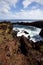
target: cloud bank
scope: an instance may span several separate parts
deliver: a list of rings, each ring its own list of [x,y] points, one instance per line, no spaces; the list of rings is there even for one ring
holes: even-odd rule
[[[32,2],[37,2],[39,4],[43,6],[43,0],[23,0],[22,3],[20,1],[22,0],[0,0],[0,19],[43,19],[43,7],[42,7],[42,9],[38,8],[35,5],[31,8],[31,11],[29,5],[31,5]],[[20,11],[16,12],[11,11],[14,10],[15,11],[15,8],[16,8],[16,11],[19,9],[17,8],[18,5],[17,5],[19,3],[19,4],[22,4],[22,6],[19,6],[23,8],[20,8]],[[40,6],[36,4],[37,6]],[[26,9],[28,7],[28,9]],[[19,2],[20,2],[20,3]],[[23,6],[23,7],[22,6]]]

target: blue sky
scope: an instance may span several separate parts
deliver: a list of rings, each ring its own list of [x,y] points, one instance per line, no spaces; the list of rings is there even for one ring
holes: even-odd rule
[[[3,19],[39,19],[43,20],[43,0],[0,0],[0,20]]]

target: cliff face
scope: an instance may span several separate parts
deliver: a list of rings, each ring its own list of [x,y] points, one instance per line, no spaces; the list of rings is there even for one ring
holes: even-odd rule
[[[43,42],[36,42],[36,43],[34,43],[32,41],[29,41],[29,39],[25,38],[24,36],[21,36],[21,37],[16,37],[16,35],[15,34],[17,33],[15,31],[12,30],[12,27],[11,27],[12,25],[10,26],[11,27],[11,29],[8,27],[9,31],[6,33],[5,32],[2,33],[2,32],[0,33],[0,65],[43,65]],[[7,30],[7,27],[6,30],[3,30],[3,28],[0,29],[1,32],[1,29],[2,29],[2,31],[6,31]],[[8,26],[8,24],[7,23],[4,23],[7,24],[6,26]],[[10,32],[10,33],[7,33]],[[3,24],[2,25],[3,26]],[[1,27],[1,26],[0,26]],[[11,31],[10,30],[11,30]]]
[[[43,29],[42,29],[39,35],[42,37],[43,37]]]
[[[41,28],[43,28],[43,21],[35,21],[37,22],[33,22],[29,25],[35,26]]]
[[[0,31],[1,33],[0,33],[0,65],[28,65],[30,62],[29,63],[27,57],[25,55],[21,53],[20,46],[21,46],[20,43],[18,39],[15,35],[14,31],[13,31],[10,23],[5,23],[5,22],[4,23],[0,23]],[[7,30],[7,33],[6,33]],[[9,32],[11,32],[9,33]],[[11,31],[10,31],[11,30]],[[2,31],[2,32],[1,31]]]

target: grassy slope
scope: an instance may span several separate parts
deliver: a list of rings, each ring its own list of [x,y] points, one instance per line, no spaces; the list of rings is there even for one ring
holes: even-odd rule
[[[39,65],[39,64],[43,65],[43,41],[41,45],[41,42],[34,43],[30,41],[23,36],[18,38],[16,37],[14,31],[12,29],[11,27],[10,29],[11,25],[10,27],[11,24],[8,25],[10,26],[9,28],[7,23],[5,23],[7,27],[5,30],[5,28],[3,29],[3,22],[0,26],[1,27],[0,31],[0,65]],[[7,30],[7,34],[6,32]],[[1,33],[1,31],[2,31],[2,32]],[[39,47],[39,48],[38,49],[38,47]],[[40,49],[40,47],[41,47],[41,48]],[[27,51],[27,52],[26,53],[26,51]],[[24,52],[25,52],[25,53],[24,54]],[[2,26],[1,26],[1,25],[2,25]]]

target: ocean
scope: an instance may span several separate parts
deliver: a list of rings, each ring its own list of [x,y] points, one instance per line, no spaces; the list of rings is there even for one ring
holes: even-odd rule
[[[33,27],[35,26],[30,26],[18,25],[14,25],[13,28],[13,30],[17,31],[17,37],[19,37],[23,35],[27,38],[30,36],[30,40],[32,40],[34,42],[43,41],[43,39],[39,34],[41,30],[41,28]],[[29,34],[24,33],[24,31],[28,33]]]
[[[9,21],[13,23],[18,22],[33,22],[38,21],[40,20],[30,19],[13,19],[9,20],[11,19],[7,19],[5,20],[0,20],[0,22],[7,21],[5,22]]]
[[[14,25],[13,28],[13,30],[17,31],[17,37],[24,35],[27,39],[30,35],[30,40],[34,41],[32,42],[43,41],[43,39],[39,34],[41,30],[41,28],[39,28],[32,26],[28,26],[24,25],[26,26],[22,25]],[[39,20],[27,19],[16,19],[14,20],[0,20],[0,22],[7,21],[5,22],[9,21],[13,23],[20,22],[34,22]],[[24,33],[24,31],[28,33],[29,34]]]

